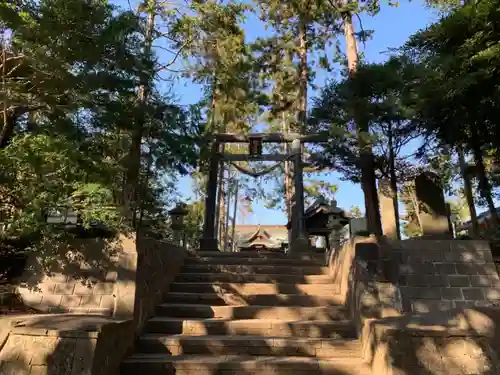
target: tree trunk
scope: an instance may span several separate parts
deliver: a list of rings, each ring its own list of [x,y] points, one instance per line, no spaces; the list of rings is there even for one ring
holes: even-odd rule
[[[494,202],[492,196],[492,187],[489,181],[484,163],[483,157],[483,153],[478,145],[474,145],[473,150],[474,157],[476,164],[478,180],[479,180],[479,189],[482,197],[486,200],[491,218],[492,227],[496,228],[498,224],[498,217]]]
[[[463,148],[460,147],[458,150],[460,172],[464,181],[464,192],[466,197],[471,219],[472,229],[472,234],[475,238],[479,236],[479,225],[477,220],[477,216],[473,194],[472,185],[470,177],[467,173],[467,166],[464,155]]]
[[[27,126],[26,124],[27,130],[29,133],[34,132],[38,129],[37,118],[37,112],[33,110],[28,113]]]
[[[368,140],[369,131],[367,122],[363,114],[363,110],[355,100],[353,104],[353,116],[357,129],[357,133],[360,151],[361,177],[361,183],[365,199],[365,208],[368,230],[372,233],[378,236],[382,235],[382,229],[376,183],[376,178],[374,164],[374,159],[371,142]],[[349,76],[352,77],[356,73],[358,64],[357,42],[356,42],[353,23],[351,14],[347,12],[343,15],[343,20]]]
[[[293,153],[299,153],[293,156],[293,162],[290,163],[291,174],[293,174],[293,188],[290,199],[291,205],[291,229],[289,233],[290,252],[298,250],[296,241],[304,235],[303,230],[303,217],[304,213],[303,194],[303,167],[302,158],[304,146],[302,142],[297,149],[291,148]],[[304,12],[299,13],[298,31],[298,56],[299,60],[298,75],[299,82],[297,102],[297,122],[294,131],[303,135],[306,129],[307,117],[307,90],[308,86],[307,35],[307,19]]]
[[[140,189],[138,194],[139,200],[139,218],[137,222],[137,228],[140,228],[142,225],[145,211],[144,200],[147,194],[147,188],[151,174],[152,170],[153,162],[153,151],[154,150],[150,149],[147,156],[147,165],[145,173],[141,180],[139,185]]]
[[[291,174],[292,173],[291,168],[290,161],[284,161],[284,179],[285,201],[285,207],[287,220],[290,221],[291,219],[291,200],[293,193],[292,179]],[[283,111],[283,133],[285,134],[289,133],[288,125],[286,119],[286,115]],[[290,152],[289,144],[285,141],[284,146],[284,152],[287,156]]]
[[[12,113],[8,114],[4,112],[4,119],[2,128],[0,130],[0,149],[4,148],[8,145],[14,134],[14,131],[17,120],[17,115],[16,113]]]
[[[223,236],[224,232],[225,214],[225,202],[226,198],[224,180],[226,166],[223,160],[220,161],[218,180],[217,212],[215,213],[216,217],[216,232],[214,233],[218,233],[219,244],[223,250],[224,248],[224,240]],[[219,133],[220,131],[225,132],[227,129],[225,125],[226,124],[225,119],[222,119],[222,129],[217,129]],[[222,142],[219,147],[219,151],[222,155],[226,149],[226,145]],[[214,112],[215,112],[216,106],[215,95],[212,103]]]
[[[400,222],[399,207],[398,197],[397,182],[396,170],[395,165],[395,155],[393,143],[393,137],[392,126],[389,122],[388,127],[388,137],[389,159],[390,182],[391,192],[391,196],[393,204],[394,210],[394,215],[396,226],[396,235],[398,240],[401,240],[401,235],[399,223]]]
[[[136,217],[138,205],[139,191],[139,180],[141,161],[141,149],[146,119],[145,118],[144,107],[148,99],[150,89],[151,72],[141,73],[137,102],[138,114],[136,121],[135,126],[132,132],[131,142],[128,157],[127,180],[127,189],[125,195],[125,202],[128,202],[128,208],[132,210],[132,225],[136,228]],[[144,37],[144,42],[143,55],[147,58],[151,57],[153,37],[156,12],[156,0],[149,0],[147,3],[147,19]]]
[[[293,189],[291,174],[291,168],[290,161],[287,160],[283,162],[284,168],[284,179],[283,183],[284,189],[284,203],[287,221],[291,221],[291,198],[293,194],[292,187]],[[281,113],[282,127],[282,133],[285,134],[289,133],[289,128],[286,113],[283,109]],[[282,93],[281,81],[277,79],[275,88],[279,98],[279,101],[280,107],[284,101],[284,97]],[[283,151],[286,156],[290,153],[290,149],[289,145],[286,141],[283,145]],[[279,60],[278,64],[282,62]]]
[[[307,103],[308,69],[308,65],[307,54],[308,50],[307,43],[307,23],[304,16],[301,16],[299,23],[299,28],[298,32],[299,36],[299,81],[298,104],[298,125],[300,134],[304,134],[306,129],[307,119]]]
[[[225,213],[224,211],[225,216],[223,242],[223,251],[227,251],[228,247],[229,231],[229,224],[230,210],[231,194],[231,190],[232,176],[231,178],[229,167],[228,170],[228,175],[227,190],[225,204]]]

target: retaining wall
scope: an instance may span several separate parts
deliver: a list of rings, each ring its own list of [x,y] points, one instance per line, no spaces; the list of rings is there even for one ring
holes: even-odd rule
[[[390,250],[392,261],[397,267],[397,279],[401,293],[404,311],[411,312],[427,312],[448,310],[454,308],[462,308],[486,306],[500,302],[500,282],[488,242],[484,241],[472,241],[450,240],[446,241],[428,240],[408,240],[392,242]]]
[[[114,242],[89,248],[88,253],[83,243],[79,249],[82,258],[74,257],[75,249],[70,249],[62,255],[69,254],[75,258],[53,266],[51,274],[47,274],[46,268],[33,266],[40,265],[40,261],[31,259],[31,267],[26,270],[26,286],[18,288],[21,298],[26,305],[38,311],[56,312],[60,314],[35,315],[0,319],[0,375],[117,375],[121,361],[132,351],[136,338],[141,332],[145,322],[154,314],[156,306],[161,303],[170,285],[182,266],[187,255],[187,250],[168,243],[151,239],[122,236]],[[89,259],[102,259],[102,264],[90,263]]]

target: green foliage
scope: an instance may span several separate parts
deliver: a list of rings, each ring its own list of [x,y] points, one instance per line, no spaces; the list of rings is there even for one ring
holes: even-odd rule
[[[245,42],[245,34],[241,27],[241,23],[244,19],[245,13],[249,8],[247,4],[230,2],[225,4],[212,1],[206,2],[191,2],[189,12],[177,12],[171,15],[169,20],[170,24],[169,38],[177,42],[173,42],[174,48],[181,48],[181,52],[187,64],[187,70],[184,74],[191,78],[193,82],[205,85],[205,97],[202,103],[207,109],[207,117],[211,126],[208,130],[213,131],[236,130],[240,132],[248,130],[252,121],[259,112],[260,103],[264,97],[260,91],[260,82],[254,68],[253,58],[249,47]]]
[[[416,84],[415,88],[419,98],[416,108],[422,128],[435,135],[444,143],[452,147],[464,145],[469,151],[477,144],[487,150],[498,150],[499,128],[496,120],[499,114],[497,101],[491,99],[498,95],[499,86],[495,78],[498,74],[499,54],[494,52],[498,49],[499,35],[493,26],[498,21],[500,14],[497,0],[465,4],[451,12],[439,22],[416,34],[409,40],[404,49],[409,56],[426,68],[426,72]]]
[[[118,211],[113,205],[112,191],[108,187],[98,182],[89,183],[85,182],[86,174],[80,167],[83,158],[88,157],[79,153],[73,143],[61,136],[56,138],[45,135],[22,135],[14,138],[10,144],[0,152],[0,163],[3,167],[0,173],[1,193],[4,213],[8,213],[3,223],[7,229],[0,234],[5,238],[18,238],[28,236],[34,233],[47,233],[52,225],[47,223],[46,218],[49,213],[56,211],[72,211],[79,215],[83,227],[89,228],[92,221],[99,221],[110,229],[118,229],[121,224]]]
[[[358,206],[351,206],[350,210],[349,208],[348,216],[352,218],[361,218],[365,216],[363,214],[360,207]]]
[[[340,81],[330,81],[322,90],[320,95],[314,100],[309,123],[310,131],[330,133],[333,141],[328,143],[318,152],[317,163],[331,167],[342,173],[345,179],[355,182],[360,182],[359,140],[355,126],[351,119],[351,112],[354,107],[367,124],[369,132],[363,134],[364,142],[372,146],[375,152],[377,173],[378,177],[390,178],[391,155],[393,155],[398,180],[402,181],[415,173],[414,168],[409,161],[409,156],[401,150],[417,136],[414,121],[414,113],[411,105],[413,101],[412,93],[407,90],[406,82],[413,79],[417,73],[415,67],[404,59],[393,58],[383,64],[368,64],[360,65],[355,75]]]
[[[463,189],[459,189],[454,199],[448,201],[449,205],[450,203],[451,212],[455,217],[456,221],[459,223],[463,223],[470,218],[470,214],[469,209],[465,195]]]
[[[401,218],[404,222],[402,229],[403,234],[407,237],[417,237],[423,235],[423,230],[420,219],[420,213],[424,208],[419,203],[416,196],[415,187],[414,183],[408,182],[401,186],[399,196],[404,206],[404,212]]]
[[[43,0],[39,2],[0,2],[0,21],[2,25],[2,62],[8,69],[2,72],[0,143],[0,198],[3,227],[2,236],[12,238],[28,235],[38,240],[34,247],[55,238],[67,238],[60,228],[46,223],[46,215],[53,211],[69,210],[77,213],[81,226],[87,227],[98,222],[109,229],[125,230],[129,222],[130,208],[151,227],[162,231],[166,220],[166,209],[173,196],[172,182],[179,173],[187,173],[197,162],[200,136],[204,125],[198,107],[183,108],[176,106],[171,97],[158,90],[153,80],[143,78],[160,68],[160,61],[143,49],[143,17],[114,7],[103,1]],[[140,124],[142,149],[140,153],[138,183],[141,188],[139,205],[125,208],[125,186],[132,135]],[[138,102],[139,84],[149,84],[147,100]]]
[[[195,249],[199,247],[199,240],[202,236],[204,213],[204,200],[198,200],[194,202],[187,205],[188,214],[185,218],[185,227],[186,243],[188,248]]]
[[[338,186],[329,182],[324,180],[312,179],[306,179],[304,182],[304,189],[305,201],[306,205],[311,204],[318,198],[323,197],[329,201],[333,200],[335,194],[338,190]]]

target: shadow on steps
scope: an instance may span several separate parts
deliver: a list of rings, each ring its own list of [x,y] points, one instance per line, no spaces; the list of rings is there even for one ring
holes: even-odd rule
[[[263,256],[253,256],[249,258],[233,254],[209,256],[205,255],[189,259],[176,279],[164,304],[157,307],[158,315],[149,321],[144,335],[138,341],[136,354],[123,364],[122,375],[130,375],[139,373],[188,375],[192,374],[209,375],[313,375],[367,375],[371,373],[361,357],[361,344],[356,338],[355,328],[348,318],[347,310],[338,298],[338,289],[334,286],[326,268],[318,266],[316,262],[291,260],[274,255],[267,259]]]

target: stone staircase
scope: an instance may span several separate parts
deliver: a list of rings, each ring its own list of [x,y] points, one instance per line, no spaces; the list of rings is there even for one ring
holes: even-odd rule
[[[204,252],[191,255],[173,284],[164,303],[157,307],[157,315],[150,319],[136,346],[136,353],[122,364],[121,375],[151,374],[202,375],[365,375],[372,374],[368,364],[364,363],[361,354],[361,342],[357,339],[354,325],[348,318],[348,313],[326,268],[314,260],[291,259],[280,253],[238,253]]]

